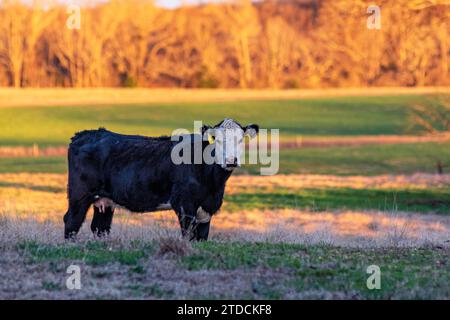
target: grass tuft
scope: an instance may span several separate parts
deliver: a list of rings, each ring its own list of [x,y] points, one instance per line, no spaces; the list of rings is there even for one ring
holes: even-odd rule
[[[189,255],[192,251],[192,244],[185,239],[174,237],[163,237],[158,240],[158,249],[157,253],[159,256],[170,255],[181,257]]]

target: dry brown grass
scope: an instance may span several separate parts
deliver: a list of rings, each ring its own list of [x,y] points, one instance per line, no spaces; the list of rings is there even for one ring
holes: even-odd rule
[[[254,210],[233,213],[223,212],[213,218],[210,238],[217,241],[237,241],[312,244],[326,244],[359,247],[421,246],[427,244],[450,246],[450,222],[447,216],[429,214],[425,215],[399,212],[359,211],[343,211],[315,212],[287,209],[279,210]],[[156,213],[137,216],[129,213],[119,212],[115,218],[111,234],[106,240],[123,244],[136,240],[145,241],[159,240],[159,255],[171,254],[182,256],[189,253],[190,247],[181,237],[175,215],[168,213]],[[2,215],[0,227],[0,242],[2,246],[15,244],[22,241],[37,241],[41,243],[58,244],[63,242],[63,221],[37,220],[30,216]],[[78,241],[92,240],[96,238],[89,231],[90,216],[78,235]]]
[[[158,250],[157,254],[161,256],[168,255],[183,256],[187,255],[192,252],[192,246],[190,242],[185,239],[178,237],[161,237],[158,241]]]
[[[391,175],[369,176],[347,176],[325,175],[294,175],[254,176],[243,175],[232,177],[227,185],[227,193],[238,193],[245,192],[246,189],[259,188],[264,188],[268,190],[274,190],[281,187],[290,189],[315,188],[341,188],[364,189],[425,189],[433,187],[442,187],[450,185],[450,174],[437,175],[431,174],[418,173],[410,175]]]
[[[233,212],[223,211],[213,218],[212,224],[211,237],[218,240],[266,241],[300,243],[329,243],[353,246],[363,245],[367,246],[404,245],[419,245],[428,242],[444,245],[450,238],[450,219],[444,215],[358,210],[339,210],[320,212],[293,209],[263,210],[252,209]],[[66,176],[59,174],[21,174],[0,174],[0,223],[2,243],[15,243],[20,240],[38,239],[44,242],[61,243],[63,226],[62,218],[67,208],[67,202],[65,190]],[[333,176],[298,175],[261,177],[255,176],[233,176],[227,187],[227,193],[232,194],[247,192],[252,188],[276,189],[280,187],[296,189],[305,188],[395,188],[426,189],[432,187],[448,186],[450,182],[450,175],[415,174],[410,176],[343,177]],[[114,220],[111,240],[125,242],[135,239],[147,240],[179,237],[178,222],[173,212],[159,212],[144,214],[133,214],[119,209]],[[161,240],[161,255],[170,252],[183,255],[184,244]],[[88,213],[88,220],[82,228],[80,239],[93,239],[88,226],[92,213]]]

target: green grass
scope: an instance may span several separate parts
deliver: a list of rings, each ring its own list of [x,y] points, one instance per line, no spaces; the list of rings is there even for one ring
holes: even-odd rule
[[[363,175],[367,176],[385,174],[408,174],[416,172],[420,172],[437,173],[436,164],[438,159],[448,166],[450,163],[450,142],[440,143],[428,142],[426,143],[391,144],[389,145],[368,145],[345,147],[313,148],[303,148],[283,150],[280,151],[280,168],[279,172],[288,174],[295,173],[329,174],[344,175]],[[259,174],[259,166],[251,165],[244,166],[244,171],[251,174]]]
[[[63,173],[67,172],[67,161],[65,156],[52,156],[50,157],[22,157],[0,158],[0,173],[19,173],[23,172],[32,173]]]
[[[292,277],[283,284],[296,292],[307,292],[313,290],[343,294],[348,298],[353,297],[379,299],[400,298],[420,298],[425,299],[437,296],[448,296],[450,292],[450,271],[444,262],[450,259],[450,251],[443,249],[408,248],[360,249],[343,248],[330,246],[309,246],[286,244],[258,243],[222,243],[206,242],[193,245],[198,249],[196,253],[182,258],[181,265],[190,270],[251,268],[260,267],[273,269],[290,270]],[[366,282],[368,275],[366,271],[369,265],[378,265],[381,270],[381,290],[367,290]],[[279,296],[283,294],[271,291],[270,295]]]
[[[50,107],[8,107],[0,108],[0,145],[31,145],[37,142],[40,146],[57,145],[66,145],[71,137],[76,131],[103,126],[118,132],[151,135],[170,134],[175,128],[185,128],[193,131],[193,120],[201,120],[209,124],[214,124],[226,117],[234,118],[244,123],[257,123],[263,128],[279,128],[281,136],[298,135],[369,135],[415,133],[419,128],[410,128],[408,106],[414,103],[426,101],[426,96],[408,96],[344,97],[279,101],[252,101],[203,103],[167,103],[139,105],[72,106]]]
[[[130,248],[109,248],[107,242],[88,242],[81,245],[77,244],[67,245],[51,245],[41,244],[33,242],[23,242],[18,244],[18,248],[27,254],[31,261],[35,263],[45,261],[62,260],[74,260],[83,261],[90,265],[103,265],[116,262],[122,264],[135,266],[132,270],[136,271],[137,265],[140,259],[145,258],[152,249],[151,245],[137,247],[137,243]]]
[[[437,213],[450,214],[450,188],[436,188],[424,190],[392,190],[358,189],[343,188],[335,189],[306,189],[294,190],[279,188],[275,191],[268,192],[260,190],[230,195],[225,195],[225,204],[223,209],[227,211],[234,211],[254,209],[265,209],[296,208],[307,209],[315,211],[321,211],[335,209],[372,209],[385,211],[433,212]]]
[[[405,174],[420,172],[436,173],[436,163],[438,159],[448,166],[450,162],[450,142],[440,143],[423,143],[397,144],[391,145],[368,145],[348,147],[312,148],[306,148],[282,150],[280,156],[279,173],[288,174],[296,173],[315,174],[358,175]],[[63,173],[67,171],[66,157],[61,156],[57,157],[0,158],[0,173],[36,172],[49,173]],[[260,174],[260,165],[245,165],[242,169],[237,170],[236,174],[244,173],[253,174]]]
[[[189,270],[214,269],[225,269],[230,270],[243,267],[246,268],[253,268],[258,266],[272,268],[288,267],[293,268],[298,267],[300,262],[294,253],[306,250],[305,245],[285,244],[257,243],[252,244],[237,242],[227,243],[215,242],[196,243],[194,246],[197,250],[194,254],[181,258],[181,264]]]
[[[411,126],[408,108],[411,104],[423,102],[432,103],[426,96],[406,96],[346,97],[321,98],[279,101],[253,101],[202,103],[169,103],[138,105],[72,106],[50,107],[10,107],[0,108],[0,146],[29,146],[36,143],[40,146],[59,145],[67,145],[71,137],[76,131],[104,126],[117,132],[150,135],[171,134],[173,129],[182,128],[192,130],[193,120],[201,120],[212,125],[225,117],[233,117],[245,124],[250,122],[257,123],[263,128],[279,128],[283,138],[294,135],[317,136],[339,136],[419,133],[418,127]],[[306,173],[352,175],[373,175],[389,173],[435,172],[437,159],[446,164],[450,162],[450,143],[412,143],[393,145],[372,145],[349,147],[309,148],[281,150],[279,173]],[[66,157],[43,157],[41,158],[0,158],[0,173],[11,172],[48,172],[53,173],[66,172]],[[259,166],[244,166],[240,173],[259,174]]]
[[[185,274],[188,279],[196,279],[201,275],[195,273],[200,270],[204,276],[217,269],[225,280],[217,279],[215,285],[221,286],[228,277],[238,277],[249,272],[256,272],[250,293],[245,284],[241,287],[229,289],[237,292],[224,291],[218,296],[212,296],[208,298],[226,298],[231,296],[242,299],[254,298],[267,299],[278,299],[295,294],[303,298],[390,299],[438,299],[448,298],[450,294],[450,270],[447,265],[450,258],[450,250],[438,247],[406,248],[346,248],[327,245],[308,245],[275,243],[227,242],[209,242],[192,243],[193,249],[185,255],[168,255],[163,258],[153,249],[157,243],[134,243],[131,247],[118,245],[111,249],[104,243],[97,242],[57,244],[40,244],[36,242],[24,242],[18,245],[19,252],[27,258],[30,269],[42,268],[57,275],[64,271],[68,262],[81,261],[92,265],[90,276],[84,274],[83,283],[99,281],[117,281],[115,278],[120,276],[121,281],[116,283],[116,290],[123,290],[133,297],[153,296],[161,298],[181,298],[169,287],[150,281],[146,277],[153,274],[156,265],[148,265],[145,261],[170,261],[179,273]],[[381,271],[381,289],[369,290],[366,285],[368,276],[367,268],[372,265],[378,265]],[[64,292],[65,288],[61,283],[53,281],[43,281],[42,286],[43,290]],[[255,270],[264,270],[277,278],[261,278]],[[156,271],[169,277],[173,269],[167,271],[163,268]],[[204,298],[198,291],[197,295],[189,295],[190,299]],[[114,264],[123,265],[120,269],[108,268]]]

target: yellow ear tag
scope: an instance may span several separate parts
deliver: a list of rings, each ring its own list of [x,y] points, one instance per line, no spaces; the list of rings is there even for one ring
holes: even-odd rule
[[[208,135],[208,140],[209,144],[213,144],[214,142],[214,137],[210,135]]]

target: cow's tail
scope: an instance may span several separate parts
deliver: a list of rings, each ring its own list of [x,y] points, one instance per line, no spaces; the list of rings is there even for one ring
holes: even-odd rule
[[[74,180],[77,174],[77,164],[80,152],[81,147],[90,143],[94,143],[110,132],[104,128],[100,128],[97,130],[85,130],[77,133],[71,138],[71,142],[69,145],[67,156],[68,164],[68,176],[67,195],[70,200],[74,186],[75,181]]]
[[[71,144],[70,143],[67,155],[68,165],[68,170],[67,191],[67,196],[69,200],[73,198],[71,197],[74,184],[73,177],[74,177],[75,163],[74,155],[77,151],[74,150],[74,148],[79,149]]]

